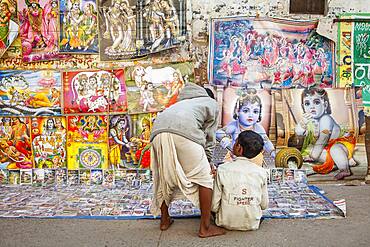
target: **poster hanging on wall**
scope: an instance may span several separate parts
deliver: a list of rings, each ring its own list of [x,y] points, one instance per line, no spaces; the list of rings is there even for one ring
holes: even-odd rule
[[[96,1],[94,0],[60,0],[60,9],[59,20],[60,26],[59,49],[60,53],[98,53],[98,25]]]
[[[146,66],[138,65],[125,68],[125,81],[128,88],[127,96],[128,102],[128,112],[133,114],[137,113],[152,112],[156,112],[168,107],[176,102],[179,93],[187,81],[194,81],[193,64],[189,62],[184,63],[168,64]]]
[[[61,79],[60,72],[50,70],[34,71],[23,71],[5,70],[0,72],[0,95],[1,99],[0,110],[0,115],[24,115],[29,116],[52,115],[61,115]]]
[[[0,58],[2,57],[9,47],[10,47],[17,37],[19,32],[19,27],[17,15],[17,2],[12,0],[4,0],[0,2],[1,15],[0,13],[0,17],[1,18],[0,25]]]
[[[343,179],[347,177],[355,179],[359,179],[365,177],[367,173],[367,159],[364,140],[365,130],[365,123],[361,109],[360,102],[354,98],[355,92],[353,88],[342,89],[318,89],[312,88],[310,89],[287,89],[279,92],[276,103],[276,117],[282,121],[277,121],[277,148],[292,147],[296,148],[300,151],[303,158],[303,168],[307,170],[312,180]]]
[[[33,168],[32,157],[31,144],[29,118],[7,117],[1,117],[0,122],[2,125],[0,132],[0,169],[28,169]]]
[[[18,6],[18,16],[20,23],[20,36],[22,44],[23,61],[28,62],[57,59],[61,58],[58,52],[58,36],[59,32],[58,23],[58,15],[59,9],[57,0],[17,0]]]
[[[36,117],[32,117],[31,120],[31,127],[32,147],[34,158],[34,168],[66,168],[66,134],[67,130],[65,117],[42,117],[44,118]]]
[[[91,169],[95,168],[104,169],[108,169],[108,135],[107,137],[108,129],[108,117],[99,115],[85,115],[83,116],[68,116],[67,119],[68,124],[67,135],[67,150],[68,156],[67,160],[68,164],[68,169],[75,170],[80,169]]]
[[[75,113],[107,113],[108,111],[115,112],[127,112],[126,88],[125,84],[124,71],[122,70],[105,71],[101,70],[93,71],[75,71],[63,72],[64,98],[64,111],[66,114]]]
[[[122,60],[145,55],[178,46],[181,42],[185,40],[186,32],[186,1],[182,0],[176,0],[172,1],[164,0],[145,1],[137,0],[118,1],[110,0],[98,0],[99,11],[100,59],[103,61]]]
[[[216,85],[246,86],[256,88],[282,88],[305,87],[331,87],[334,82],[334,62],[333,43],[329,40],[316,33],[317,22],[307,21],[297,21],[280,19],[266,18],[228,17],[230,18],[212,19],[210,30],[209,72],[210,83]]]
[[[156,116],[155,112],[151,114],[147,113],[148,114],[126,115],[118,115],[110,116],[109,139],[109,154],[110,168],[114,169],[129,168],[135,168],[148,169],[150,166],[150,136],[152,124]]]

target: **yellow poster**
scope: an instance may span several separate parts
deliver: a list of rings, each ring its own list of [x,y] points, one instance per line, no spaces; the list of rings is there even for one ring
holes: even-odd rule
[[[338,22],[338,59],[339,59],[338,63],[337,84],[338,87],[344,87],[352,85],[352,73],[351,62],[352,64],[351,50],[352,22]]]

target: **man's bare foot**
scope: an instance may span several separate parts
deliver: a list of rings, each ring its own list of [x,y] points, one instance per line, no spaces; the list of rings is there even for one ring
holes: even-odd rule
[[[227,232],[224,229],[214,225],[210,225],[208,229],[206,230],[200,230],[198,234],[199,237],[202,238],[212,237],[215,236],[223,235]]]
[[[171,218],[169,217],[167,218],[161,218],[160,226],[160,230],[163,231],[167,230],[172,224],[175,221]]]

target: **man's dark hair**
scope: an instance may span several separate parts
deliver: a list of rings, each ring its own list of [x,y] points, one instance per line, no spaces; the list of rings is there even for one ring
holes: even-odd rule
[[[210,97],[213,99],[215,99],[215,98],[214,94],[212,90],[208,88],[204,88],[209,96]]]
[[[251,130],[248,130],[241,132],[238,137],[238,142],[243,148],[243,156],[249,159],[251,159],[255,157],[263,150],[264,144],[263,138],[257,133]]]

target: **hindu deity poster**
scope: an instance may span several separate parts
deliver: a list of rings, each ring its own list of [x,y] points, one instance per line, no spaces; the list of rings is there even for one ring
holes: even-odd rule
[[[31,120],[31,127],[32,147],[34,158],[34,167],[39,168],[61,168],[66,167],[66,146],[65,148],[67,132],[66,123],[65,117],[32,117]]]
[[[32,159],[31,142],[30,133],[29,118],[5,117],[0,117],[0,169],[28,169],[33,168]]]
[[[63,72],[64,98],[64,111],[66,114],[75,113],[92,113],[123,112],[127,112],[126,86],[125,85],[124,70],[115,70],[111,71],[99,70],[94,71],[75,71]]]
[[[333,46],[332,42],[316,33],[317,22],[262,18],[255,19],[243,17],[229,17],[231,18],[213,19],[211,23],[210,32],[209,73],[210,84],[223,85],[246,86],[256,88],[268,88],[317,87],[331,87],[334,81],[333,72],[334,61]]]
[[[19,27],[17,15],[17,2],[13,0],[2,0],[0,3],[0,59],[3,55],[12,44],[15,39],[17,38],[19,30]]]
[[[22,115],[29,116],[52,115],[61,115],[61,83],[60,72],[48,70],[36,71],[25,71],[5,70],[0,72],[0,115]]]
[[[101,61],[120,60],[140,56],[177,46],[185,40],[186,32],[186,1],[180,0],[158,0],[148,1],[128,0],[124,1],[118,0],[98,0],[99,14],[100,56]]]
[[[59,9],[57,0],[17,0],[18,6],[18,16],[20,23],[20,34],[22,45],[23,61],[28,62],[46,60],[59,59],[60,57],[58,53],[58,36],[59,32],[58,25],[58,15]]]
[[[9,173],[9,184],[15,185],[19,185],[20,183],[20,170],[10,170]]]
[[[67,150],[68,158],[67,156],[68,169],[76,170],[80,168],[90,169],[97,168],[108,169],[108,135],[107,137],[108,130],[108,116],[86,115],[84,116],[68,116],[67,119],[68,124],[67,139],[68,139],[67,146]]]
[[[325,89],[312,88],[308,89],[283,90],[275,94],[276,104],[277,134],[277,146],[280,152],[288,147],[298,149],[303,159],[303,164],[302,169],[306,169],[311,180],[322,180],[335,179],[340,180],[348,177],[354,179],[360,179],[367,175],[367,160],[364,139],[365,129],[365,122],[361,112],[361,106],[355,98],[355,89],[351,88]]]
[[[73,53],[98,53],[98,36],[97,8],[95,0],[60,0],[60,11],[59,18],[60,26],[59,49],[60,52]]]
[[[109,155],[110,167],[114,169],[119,169],[124,167],[133,168],[141,168],[145,169],[150,167],[150,137],[152,122],[156,115],[155,114],[121,115],[110,116],[109,141]]]
[[[227,149],[231,151],[240,132],[247,130],[252,130],[260,134],[264,141],[264,150],[265,164],[269,167],[274,167],[275,149],[273,143],[275,140],[275,123],[274,112],[272,111],[273,99],[271,91],[264,89],[259,89],[249,88],[229,87],[225,89],[223,97],[222,114],[222,126],[216,133],[216,138],[222,148]],[[227,160],[229,158],[227,154],[223,157]]]
[[[125,80],[127,88],[128,109],[129,113],[157,112],[173,104],[177,101],[177,96],[187,81],[194,81],[193,65],[192,63],[186,62],[187,63],[168,64],[148,66],[143,66],[139,65],[125,68]]]

